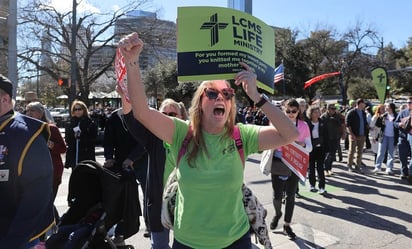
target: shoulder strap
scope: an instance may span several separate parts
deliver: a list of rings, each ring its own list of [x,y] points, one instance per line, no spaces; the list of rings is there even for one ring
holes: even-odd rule
[[[234,126],[234,129],[232,135],[232,139],[235,140],[235,143],[240,157],[243,165],[245,164],[245,161],[243,147],[243,143],[241,137],[240,130],[238,126]]]
[[[235,140],[235,143],[240,157],[243,165],[244,165],[245,161],[244,157],[243,144],[241,137],[240,130],[238,126],[234,126],[234,129],[232,135],[232,139]],[[180,161],[183,155],[186,153],[187,147],[193,135],[192,125],[189,125],[189,128],[178,154],[177,162],[176,167],[178,167]]]
[[[177,161],[176,167],[178,167],[180,161],[182,157],[186,152],[188,145],[193,135],[193,132],[192,127],[193,126],[189,125],[189,128],[184,140],[183,139],[182,145],[179,151]]]

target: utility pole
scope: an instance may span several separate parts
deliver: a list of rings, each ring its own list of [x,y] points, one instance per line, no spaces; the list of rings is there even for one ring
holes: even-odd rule
[[[384,64],[384,41],[382,36],[381,38],[381,61],[382,67]]]
[[[16,97],[18,83],[17,80],[17,0],[9,0],[9,13],[7,18],[8,38],[8,77],[14,85],[13,90],[13,95],[15,99]]]
[[[77,94],[76,93],[77,73],[77,68],[76,47],[77,26],[77,19],[76,15],[77,9],[77,4],[76,0],[73,0],[72,15],[71,37],[71,81],[69,99],[68,97],[69,103],[69,107],[70,109],[72,103],[76,98]]]

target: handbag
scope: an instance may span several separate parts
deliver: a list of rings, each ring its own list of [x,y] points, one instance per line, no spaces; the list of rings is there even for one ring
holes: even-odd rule
[[[260,164],[260,168],[261,172],[265,175],[267,175],[271,174],[272,161],[273,157],[274,150],[270,149],[271,150],[267,150],[263,151],[261,158]]]

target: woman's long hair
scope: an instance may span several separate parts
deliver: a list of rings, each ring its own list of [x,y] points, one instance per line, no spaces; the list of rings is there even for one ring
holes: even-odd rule
[[[196,157],[200,149],[204,149],[206,153],[208,153],[201,130],[202,130],[201,124],[203,111],[202,110],[202,97],[203,99],[205,89],[213,85],[213,82],[216,82],[218,80],[213,80],[209,81],[203,81],[194,94],[189,111],[190,121],[192,128],[193,132],[193,136],[191,142],[189,147],[188,145],[188,162],[189,166],[192,166],[192,162]],[[231,100],[231,107],[228,118],[225,124],[226,130],[225,137],[231,137],[234,128],[236,115],[236,104],[234,96]],[[230,86],[229,81],[224,81],[229,88]]]
[[[83,118],[85,116],[90,117],[89,114],[86,104],[82,101],[78,100],[74,100],[71,106],[71,116],[73,117],[75,113],[74,110],[76,105],[81,107],[80,108],[83,110],[83,116],[82,114]]]

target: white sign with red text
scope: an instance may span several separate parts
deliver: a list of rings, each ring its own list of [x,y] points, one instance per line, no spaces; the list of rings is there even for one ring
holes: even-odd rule
[[[309,163],[309,153],[301,146],[295,143],[292,143],[282,147],[282,162],[286,164],[300,179],[303,182],[305,182]]]

